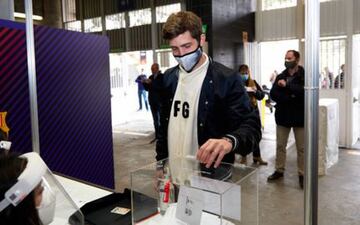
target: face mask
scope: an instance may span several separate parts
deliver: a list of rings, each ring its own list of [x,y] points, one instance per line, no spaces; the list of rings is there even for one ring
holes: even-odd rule
[[[44,186],[44,190],[42,194],[42,199],[39,207],[37,207],[37,208],[41,222],[45,225],[47,225],[51,223],[53,221],[55,212],[55,207],[56,197],[54,193],[46,186]]]
[[[192,52],[186,54],[182,56],[174,56],[177,61],[186,72],[191,72],[195,66],[199,61],[202,55],[202,50],[200,46],[197,49]]]
[[[244,82],[248,80],[249,76],[248,74],[241,74],[242,81],[244,81]]]
[[[285,63],[284,64],[287,69],[292,69],[297,65],[296,62],[297,61],[285,61]]]

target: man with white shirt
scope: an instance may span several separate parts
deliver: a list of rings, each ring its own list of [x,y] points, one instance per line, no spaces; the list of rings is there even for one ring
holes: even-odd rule
[[[213,61],[209,56],[202,51],[202,46],[205,42],[205,36],[202,32],[202,26],[201,19],[193,13],[188,11],[183,11],[170,15],[163,27],[163,38],[169,42],[173,55],[179,64],[167,70],[163,76],[159,138],[156,147],[156,159],[161,160],[167,158],[174,159],[178,157],[195,156],[197,160],[207,167],[218,167],[221,162],[234,163],[236,153],[244,156],[253,151],[261,139],[261,128],[259,116],[250,105],[249,99],[241,80],[237,73],[221,64]]]

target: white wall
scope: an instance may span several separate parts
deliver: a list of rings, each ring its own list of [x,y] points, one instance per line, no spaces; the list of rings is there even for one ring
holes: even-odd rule
[[[304,28],[298,26],[303,26],[304,16],[303,9],[305,5],[299,5],[295,7],[263,11],[257,10],[256,15],[256,39],[258,42],[265,41],[272,41],[277,40],[292,39],[296,37],[303,38],[304,34],[300,31]],[[334,0],[320,3],[320,36],[338,36],[347,34],[347,30],[348,20],[347,16],[353,14],[353,28],[356,33],[360,33],[360,0]],[[353,1],[353,7],[354,13],[347,13],[346,1]],[[261,0],[258,0],[258,3],[261,7]]]
[[[319,97],[322,98],[335,98],[339,100],[339,146],[346,146],[346,130],[347,116],[344,115],[347,114],[346,109],[346,105],[347,95],[345,90],[341,89],[335,89],[337,90],[331,89],[321,89],[319,93]]]
[[[343,1],[334,1],[324,2],[320,4],[320,35],[323,36],[332,36],[345,35],[346,33],[346,4],[343,3],[346,1],[341,0]]]
[[[353,39],[353,53],[352,57],[356,60],[353,60],[352,67],[352,72],[353,76],[352,83],[353,90],[352,97],[355,102],[353,102],[353,112],[352,110],[354,120],[352,124],[353,134],[353,138],[352,142],[356,142],[356,137],[360,137],[360,35],[355,35]]]
[[[0,19],[10,20],[14,20],[14,1],[12,0],[0,0]]]
[[[285,55],[287,51],[291,49],[295,50],[299,50],[299,41],[295,39],[296,40],[289,40],[269,42],[262,42],[260,45],[260,60],[261,64],[260,71],[261,77],[257,81],[261,82],[261,85],[265,84],[269,88],[271,88],[270,75],[276,70],[279,74],[285,69],[284,64]]]
[[[354,23],[354,33],[359,34],[360,34],[360,12],[359,14],[360,10],[360,1],[358,0],[354,0],[353,4]]]
[[[286,8],[264,11],[260,12],[261,17],[256,17],[259,21],[260,27],[257,31],[256,36],[257,41],[270,41],[277,40],[292,39],[296,38],[296,7],[292,7],[290,8]]]

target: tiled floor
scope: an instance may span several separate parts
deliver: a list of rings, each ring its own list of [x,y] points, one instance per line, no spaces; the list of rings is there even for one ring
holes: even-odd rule
[[[290,139],[288,146],[287,165],[284,179],[282,179],[274,183],[268,183],[266,179],[274,170],[275,148],[275,129],[273,119],[273,114],[267,113],[267,120],[261,143],[261,149],[263,158],[269,162],[269,166],[262,166],[258,167],[259,175],[259,225],[302,225],[304,214],[304,191],[299,188],[296,165],[296,151],[293,138]],[[347,150],[341,149],[339,152],[339,159],[338,163],[329,169],[326,176],[319,177],[319,195],[318,220],[320,225],[360,225],[360,172],[360,150]],[[115,126],[114,131],[114,148],[116,185],[116,189],[121,192],[123,188],[129,187],[129,172],[149,163],[154,162],[155,150],[155,145],[150,143],[153,137],[151,116],[149,111],[137,112],[132,112],[132,121]],[[251,165],[251,156],[248,156],[248,165]]]

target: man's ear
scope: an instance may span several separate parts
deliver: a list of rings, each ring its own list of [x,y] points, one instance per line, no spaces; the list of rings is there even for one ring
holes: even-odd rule
[[[205,44],[206,39],[206,35],[205,34],[201,34],[200,39],[200,46],[203,46],[204,42]]]

